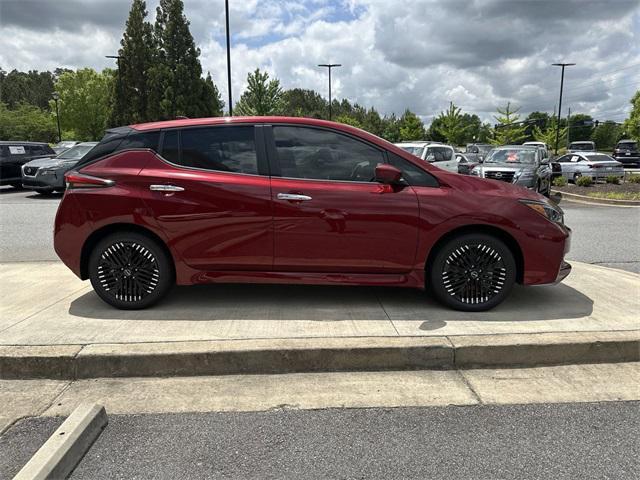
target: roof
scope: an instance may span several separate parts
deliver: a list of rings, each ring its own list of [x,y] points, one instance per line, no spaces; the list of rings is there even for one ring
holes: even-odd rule
[[[15,141],[0,141],[0,145],[49,145],[47,144],[49,143],[45,142],[21,141],[17,140]]]
[[[590,141],[572,141],[571,144],[593,144],[596,142]]]
[[[498,149],[535,149],[539,148],[535,145],[499,145],[501,146],[496,146],[493,148]]]

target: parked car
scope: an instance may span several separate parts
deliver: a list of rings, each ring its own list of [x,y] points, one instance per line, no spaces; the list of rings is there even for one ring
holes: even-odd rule
[[[455,153],[457,162],[458,173],[468,175],[472,169],[481,163],[481,159],[479,158],[477,154],[459,153]]]
[[[562,209],[539,194],[501,182],[492,182],[444,171],[375,136],[343,124],[314,119],[281,117],[237,117],[162,121],[114,129],[66,176],[67,191],[59,206],[55,221],[54,248],[61,259],[79,278],[89,279],[100,298],[119,309],[146,308],[165,296],[173,284],[249,282],[429,287],[438,300],[452,308],[468,311],[485,311],[504,300],[516,281],[525,285],[552,284],[564,279],[571,267],[562,260],[569,247],[570,230],[564,225]]]
[[[550,150],[547,144],[543,142],[534,141],[530,141],[528,142],[524,142],[523,145],[528,146],[533,146],[537,147],[542,150],[543,156],[543,158],[549,158],[550,156],[549,152]]]
[[[493,145],[488,144],[476,143],[471,144],[467,144],[465,151],[466,157],[470,159],[476,159],[483,160],[488,152],[493,148]]]
[[[0,185],[10,185],[16,188],[21,188],[21,168],[23,164],[37,158],[50,157],[55,156],[55,153],[47,143],[35,142],[7,141],[0,141]]]
[[[497,147],[490,151],[483,163],[472,169],[471,174],[484,178],[511,183],[531,189],[548,197],[550,193],[552,171],[548,159],[543,157],[543,153],[540,148],[533,146],[511,145]]]
[[[400,148],[428,162],[433,163],[440,168],[454,172],[458,171],[455,149],[452,146],[435,142],[408,142],[395,144]]]
[[[84,142],[74,146],[53,158],[47,157],[30,161],[22,166],[22,187],[33,190],[41,194],[49,194],[55,191],[62,191],[65,187],[64,174],[75,166],[98,142]]]
[[[640,155],[637,142],[633,140],[622,140],[617,143],[612,156],[618,161],[627,166],[635,166],[640,167]]]
[[[69,149],[80,142],[76,141],[62,141],[52,146],[53,149],[56,153],[58,155],[63,152]]]
[[[576,141],[570,143],[567,150],[569,153],[576,152],[591,151],[596,152],[596,146],[595,142],[591,141]]]
[[[565,177],[568,181],[576,181],[579,177],[584,176],[591,177],[594,181],[603,180],[608,176],[616,176],[620,178],[624,178],[625,172],[622,164],[610,156],[605,154],[592,152],[584,153],[572,153],[559,157],[556,161],[561,167],[561,176]]]

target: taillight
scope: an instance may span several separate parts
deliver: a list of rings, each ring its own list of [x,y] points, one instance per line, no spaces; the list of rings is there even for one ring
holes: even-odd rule
[[[68,189],[81,188],[103,188],[115,185],[114,181],[84,174],[76,171],[70,171],[65,174],[66,185]]]

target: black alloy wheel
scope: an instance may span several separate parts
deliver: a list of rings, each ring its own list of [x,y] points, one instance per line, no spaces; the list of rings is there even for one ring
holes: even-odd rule
[[[101,240],[92,251],[89,261],[90,280],[95,291],[105,302],[119,309],[138,309],[145,308],[155,303],[165,296],[172,285],[174,280],[174,273],[172,265],[168,256],[164,249],[153,240],[141,234],[130,232],[122,232],[110,235]]]
[[[439,301],[452,308],[463,311],[483,311],[491,309],[503,301],[509,293],[516,279],[516,263],[510,250],[501,240],[489,235],[472,233],[453,238],[439,249],[432,263],[430,272],[428,272],[431,289]]]

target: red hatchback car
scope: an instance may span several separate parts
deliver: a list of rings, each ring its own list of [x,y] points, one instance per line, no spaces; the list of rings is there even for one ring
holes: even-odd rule
[[[89,278],[97,294],[106,302],[121,309],[145,308],[164,297],[174,283],[181,285],[222,282],[368,285],[428,288],[437,299],[456,310],[481,311],[494,307],[506,297],[515,281],[525,285],[553,284],[562,280],[572,268],[563,259],[569,247],[570,230],[564,226],[562,210],[541,195],[498,181],[481,179],[443,171],[373,135],[346,125],[314,119],[278,117],[188,119],[143,124],[109,130],[101,141],[66,178],[67,188],[55,220],[55,250],[65,264],[82,279]]]

